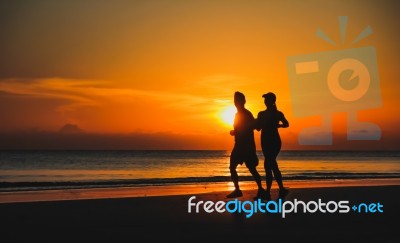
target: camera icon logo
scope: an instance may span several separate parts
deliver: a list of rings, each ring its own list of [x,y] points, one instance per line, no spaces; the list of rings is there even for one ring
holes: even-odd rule
[[[303,117],[320,116],[322,120],[321,126],[315,127],[309,127],[300,131],[298,141],[300,145],[332,145],[333,141],[332,126],[332,118],[334,113],[339,112],[347,112],[347,140],[378,140],[382,137],[380,127],[375,124],[368,122],[359,122],[357,118],[357,112],[363,110],[377,108],[382,106],[382,101],[376,53],[375,48],[371,46],[359,48],[352,48],[343,50],[323,52],[287,57],[287,65],[292,107],[294,116],[299,118]],[[318,30],[317,34],[327,40],[331,40],[322,31]],[[373,33],[369,27],[360,34],[361,37],[367,33]],[[339,17],[339,21],[343,28],[343,20],[347,21],[347,17]],[[342,40],[345,38],[343,33]]]

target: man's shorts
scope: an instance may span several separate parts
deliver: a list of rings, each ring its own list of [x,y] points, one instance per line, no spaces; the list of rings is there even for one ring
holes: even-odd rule
[[[243,163],[244,162],[245,163],[247,168],[255,167],[258,165],[259,161],[255,150],[253,149],[239,149],[235,147],[232,151],[230,158],[230,164],[231,168],[233,166],[235,167],[240,164],[241,166]]]

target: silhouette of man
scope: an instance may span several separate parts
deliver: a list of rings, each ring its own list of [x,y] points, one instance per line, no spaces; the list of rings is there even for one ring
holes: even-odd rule
[[[287,195],[289,191],[283,186],[283,181],[281,173],[279,169],[278,164],[276,159],[281,149],[281,139],[277,128],[285,128],[289,127],[289,123],[281,111],[277,110],[276,101],[276,97],[274,93],[270,92],[263,95],[265,106],[266,104],[267,109],[258,113],[257,119],[256,128],[259,132],[261,129],[261,145],[264,157],[264,166],[266,174],[266,182],[267,186],[266,191],[266,200],[271,200],[270,192],[272,184],[273,178],[272,174],[273,174],[279,186],[279,197],[283,198]]]
[[[230,134],[235,137],[235,143],[230,158],[230,168],[231,178],[236,189],[226,197],[229,198],[242,197],[242,192],[239,186],[239,178],[236,169],[239,164],[242,165],[244,162],[258,185],[258,190],[256,198],[261,198],[264,196],[265,192],[262,187],[261,178],[256,168],[259,161],[256,152],[256,147],[254,139],[254,134],[255,120],[251,112],[245,108],[246,99],[243,93],[239,92],[234,92],[234,103],[237,109],[237,113],[235,115],[234,126],[234,130],[230,131]]]

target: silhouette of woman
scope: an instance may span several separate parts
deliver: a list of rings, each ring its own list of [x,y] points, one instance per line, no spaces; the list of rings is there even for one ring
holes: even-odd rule
[[[286,119],[283,113],[277,110],[276,101],[276,97],[274,93],[270,92],[263,95],[265,105],[268,108],[264,111],[259,112],[257,119],[256,128],[259,132],[261,129],[261,145],[264,157],[264,166],[266,174],[266,182],[267,186],[266,193],[266,199],[269,200],[271,199],[270,192],[272,184],[273,179],[272,172],[279,186],[279,197],[283,198],[287,195],[289,191],[283,185],[282,176],[276,159],[281,149],[282,142],[277,128],[285,128],[289,127],[289,123]]]

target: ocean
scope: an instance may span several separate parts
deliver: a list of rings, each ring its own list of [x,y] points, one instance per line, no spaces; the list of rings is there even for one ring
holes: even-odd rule
[[[0,151],[0,191],[11,191],[52,189],[138,186],[224,182],[230,182],[229,165],[230,151],[176,151],[114,151],[69,151]],[[342,179],[393,178],[400,178],[400,151],[386,151],[382,152],[366,151],[283,151],[279,154],[278,161],[284,180],[309,180]],[[252,181],[251,176],[244,164],[238,167],[238,171],[241,181]],[[264,178],[263,157],[261,151],[257,153],[260,161],[257,169]]]

